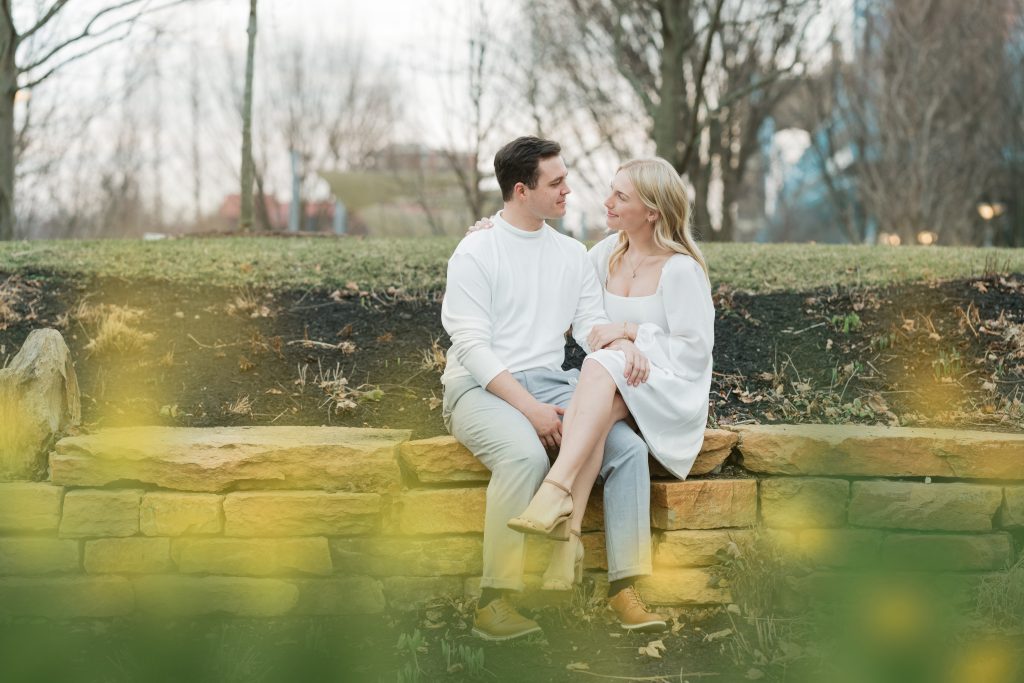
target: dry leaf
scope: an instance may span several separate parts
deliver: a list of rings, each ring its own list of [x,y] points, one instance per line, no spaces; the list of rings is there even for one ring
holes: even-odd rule
[[[588,664],[584,662],[572,662],[566,665],[566,669],[570,671],[588,671],[590,668]]]
[[[749,680],[755,680],[760,679],[764,677],[764,673],[760,670],[755,668],[749,668],[744,677]]]
[[[658,640],[652,641],[646,646],[638,648],[638,654],[646,655],[655,658],[661,658],[661,652],[665,651],[666,648],[662,640]]]
[[[732,635],[733,632],[731,628],[727,628],[725,629],[706,634],[704,637],[704,642],[711,642]]]

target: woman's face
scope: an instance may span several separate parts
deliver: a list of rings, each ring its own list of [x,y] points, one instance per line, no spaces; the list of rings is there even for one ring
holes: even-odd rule
[[[611,191],[604,203],[607,213],[607,225],[610,229],[618,231],[623,230],[629,233],[639,230],[653,228],[653,220],[656,214],[643,204],[625,172],[619,171],[614,178],[611,184]]]

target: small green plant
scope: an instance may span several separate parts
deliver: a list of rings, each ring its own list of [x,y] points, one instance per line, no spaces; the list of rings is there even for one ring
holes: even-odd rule
[[[851,312],[844,316],[836,315],[832,316],[831,321],[832,326],[839,332],[846,334],[859,330],[862,325],[859,315],[855,312]]]
[[[954,379],[961,372],[962,366],[961,357],[958,350],[954,349],[948,353],[940,350],[938,359],[932,362],[933,376],[938,381],[946,381]]]
[[[484,671],[484,660],[485,654],[483,648],[475,648],[465,644],[458,644],[441,641],[442,653],[446,663],[446,669],[448,673],[464,672],[471,678],[480,677]]]
[[[872,351],[880,352],[884,350],[893,348],[895,345],[898,337],[894,331],[889,333],[873,336],[870,341],[870,347]]]
[[[399,656],[408,659],[397,673],[397,683],[418,683],[421,679],[422,670],[420,666],[418,656],[427,652],[426,641],[419,630],[415,629],[411,635],[406,633],[400,634],[396,647]]]

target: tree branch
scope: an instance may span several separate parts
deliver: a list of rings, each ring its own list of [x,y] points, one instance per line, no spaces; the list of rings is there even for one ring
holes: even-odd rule
[[[15,39],[15,46],[20,45],[23,41],[28,39],[43,27],[62,9],[67,5],[70,0],[56,0],[53,5],[49,8],[37,22],[24,33]]]

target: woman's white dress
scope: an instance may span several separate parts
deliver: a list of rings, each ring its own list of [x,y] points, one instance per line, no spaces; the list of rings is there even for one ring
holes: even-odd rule
[[[667,470],[680,479],[685,479],[702,446],[708,413],[714,336],[714,311],[709,283],[700,265],[691,257],[681,254],[672,255],[664,264],[657,291],[650,296],[621,297],[607,291],[609,256],[617,243],[618,235],[614,234],[592,247],[590,255],[603,288],[606,313],[611,322],[631,322],[639,324],[635,345],[650,361],[651,369],[648,381],[634,387],[627,384],[624,375],[625,360],[622,351],[604,349],[593,352],[587,357],[597,361],[609,371],[653,455]]]

